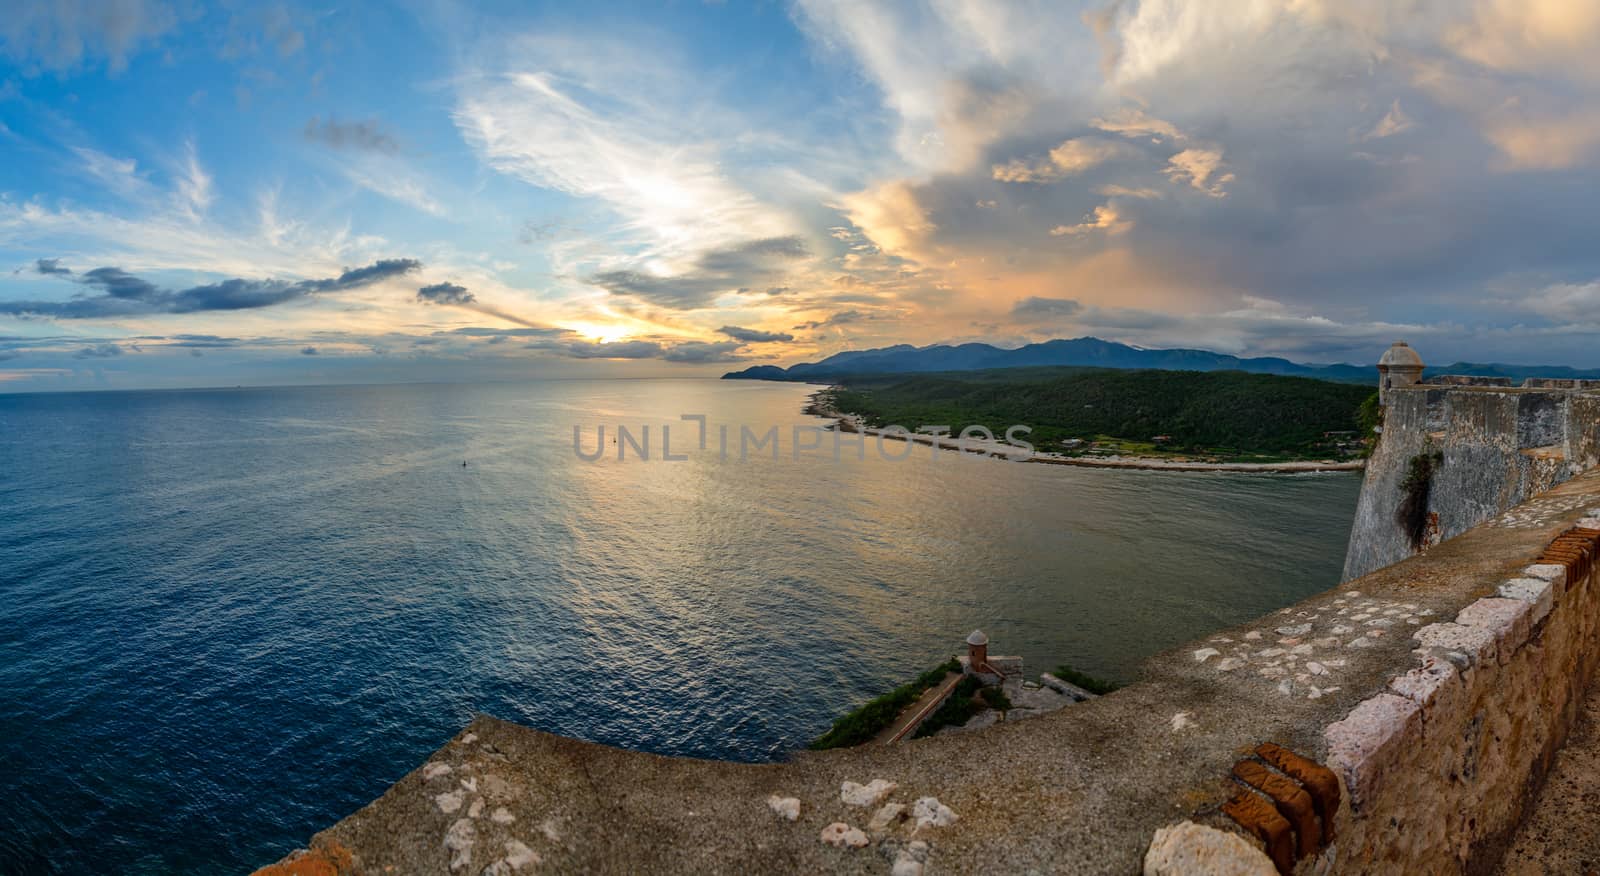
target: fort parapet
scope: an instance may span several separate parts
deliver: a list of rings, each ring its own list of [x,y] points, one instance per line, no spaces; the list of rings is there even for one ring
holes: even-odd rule
[[[373,803],[312,838],[307,848],[260,872],[266,876],[291,874],[758,873],[983,873],[1312,874],[1493,871],[1512,847],[1522,856],[1550,853],[1519,832],[1532,811],[1540,824],[1563,823],[1540,789],[1580,712],[1600,651],[1600,470],[1575,471],[1593,452],[1588,387],[1428,385],[1390,386],[1380,465],[1399,467],[1431,445],[1445,457],[1429,510],[1440,515],[1437,541],[1317,596],[1154,657],[1128,688],[1038,718],[899,745],[798,753],[785,764],[739,764],[657,756],[569,739],[481,716]],[[1400,498],[1370,472],[1362,507],[1378,523],[1392,522]]]
[[[1443,375],[1416,382],[1399,382],[1383,387],[1383,432],[1369,461],[1347,551],[1344,576],[1348,580],[1393,563],[1462,532],[1600,463],[1600,380],[1529,378],[1516,387],[1506,378]]]

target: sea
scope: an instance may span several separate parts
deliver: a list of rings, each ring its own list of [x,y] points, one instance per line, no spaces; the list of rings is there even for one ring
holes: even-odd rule
[[[814,386],[750,381],[660,379],[0,395],[0,873],[243,874],[275,860],[372,800],[480,713],[596,742],[674,755],[756,762],[782,759],[819,734],[841,713],[949,657],[974,628],[987,632],[993,653],[1022,655],[1031,674],[1066,663],[1096,676],[1133,682],[1145,657],[1336,585],[1360,482],[1357,474],[1240,474],[1103,470],[1011,462],[870,439],[860,448],[809,429],[826,421],[801,413]]]

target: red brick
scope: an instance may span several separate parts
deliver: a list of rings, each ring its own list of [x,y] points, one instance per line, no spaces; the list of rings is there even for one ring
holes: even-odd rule
[[[1268,763],[1300,782],[1309,793],[1322,824],[1324,843],[1334,839],[1334,824],[1339,808],[1341,796],[1339,782],[1332,770],[1275,743],[1267,742],[1258,746],[1254,752]]]
[[[1293,832],[1290,824],[1270,802],[1252,792],[1244,791],[1237,795],[1224,805],[1222,811],[1236,822],[1259,838],[1265,846],[1267,853],[1281,874],[1291,874],[1295,861]]]
[[[1296,831],[1298,855],[1302,857],[1315,853],[1321,842],[1321,833],[1313,802],[1308,792],[1293,780],[1281,774],[1269,770],[1258,762],[1246,760],[1235,764],[1232,771],[1235,777],[1271,798],[1279,811]]]

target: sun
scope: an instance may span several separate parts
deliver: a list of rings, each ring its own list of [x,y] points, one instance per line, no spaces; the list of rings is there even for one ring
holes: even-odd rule
[[[584,339],[600,343],[612,343],[628,337],[628,330],[623,326],[584,322],[570,324],[566,327],[582,336]]]

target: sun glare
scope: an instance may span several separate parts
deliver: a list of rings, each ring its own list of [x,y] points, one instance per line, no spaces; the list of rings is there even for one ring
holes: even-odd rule
[[[628,331],[625,327],[614,325],[606,325],[595,323],[573,323],[567,327],[576,332],[586,340],[601,343],[612,343],[628,337]]]

